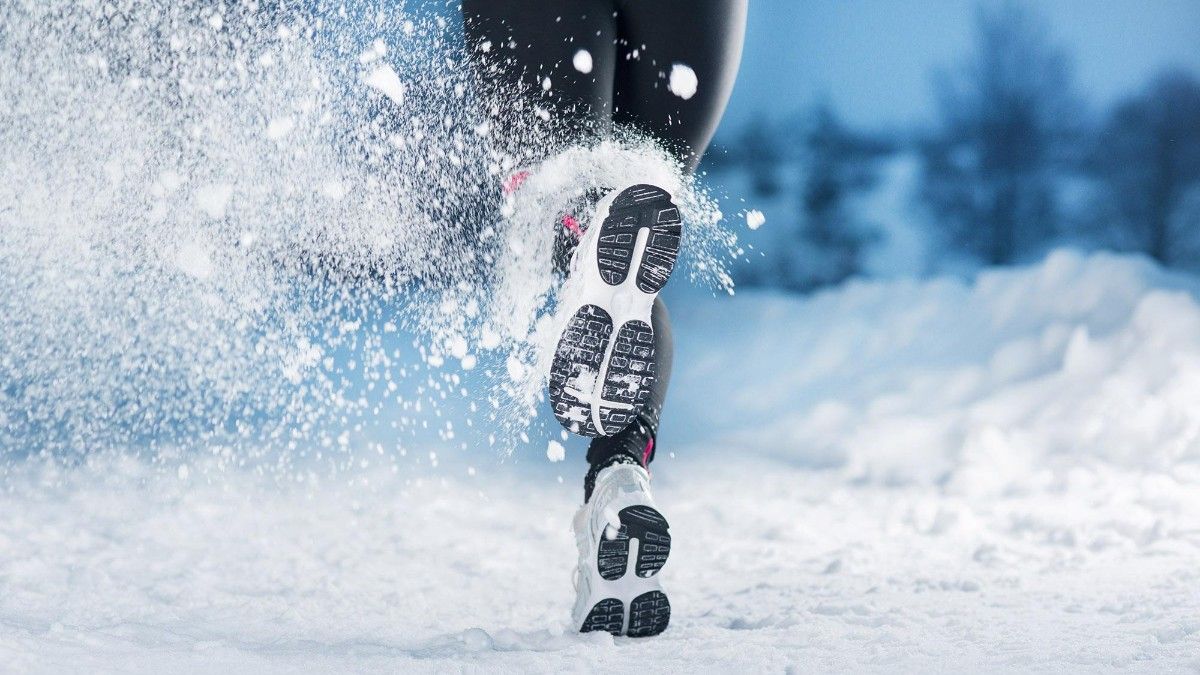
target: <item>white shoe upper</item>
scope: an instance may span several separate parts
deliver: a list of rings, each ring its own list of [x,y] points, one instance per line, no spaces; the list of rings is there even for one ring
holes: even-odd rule
[[[609,598],[620,599],[627,608],[634,598],[648,591],[661,589],[657,574],[649,577],[638,577],[631,562],[626,567],[626,573],[618,579],[608,580],[601,576],[598,567],[598,553],[602,537],[610,540],[616,537],[621,525],[620,512],[627,507],[642,505],[655,508],[648,472],[641,466],[627,463],[613,465],[604,469],[598,474],[590,500],[579,508],[574,517],[573,524],[579,555],[575,576],[577,597],[573,613],[574,624],[578,629],[594,605],[601,600]],[[630,561],[636,559],[636,548],[630,548]],[[630,547],[637,547],[637,542],[633,540]]]

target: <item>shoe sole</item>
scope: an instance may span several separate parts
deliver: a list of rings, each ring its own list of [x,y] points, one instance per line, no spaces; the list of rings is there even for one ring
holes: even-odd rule
[[[576,274],[583,275],[575,310],[561,335],[555,353],[548,385],[550,401],[556,418],[568,430],[587,437],[614,435],[624,429],[647,404],[657,375],[651,313],[655,299],[668,280],[678,258],[682,229],[680,213],[668,192],[654,185],[632,185],[598,206],[596,217],[600,222],[598,233],[585,237],[576,256],[581,256]]]
[[[632,637],[648,637],[662,633],[669,624],[671,610],[669,600],[659,584],[657,576],[669,557],[671,540],[666,519],[654,508],[642,504],[623,508],[618,515],[621,525],[615,537],[602,539],[598,547],[596,566],[601,580],[594,594],[605,596],[594,603],[579,627],[581,632],[601,631]]]

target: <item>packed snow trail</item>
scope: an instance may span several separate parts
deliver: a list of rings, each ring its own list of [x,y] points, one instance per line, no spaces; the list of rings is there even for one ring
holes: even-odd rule
[[[212,486],[166,475],[137,487],[139,472],[105,467],[77,471],[53,489],[34,484],[3,497],[4,592],[0,610],[0,668],[8,672],[152,672],[437,671],[779,672],[850,671],[1117,669],[1156,671],[1193,664],[1199,656],[1196,616],[1197,500],[1194,487],[1164,477],[1082,470],[1060,489],[978,503],[916,487],[853,486],[776,461],[721,462],[710,457],[665,461],[658,468],[658,500],[669,507],[675,544],[665,575],[673,606],[672,626],[659,638],[640,640],[573,634],[567,626],[574,555],[568,521],[579,495],[578,481],[499,470],[427,479],[420,485],[386,474],[365,476],[371,484],[280,487],[268,480],[233,475]]]
[[[1063,252],[1034,267],[984,273],[976,280],[858,282],[805,299],[747,292],[732,299],[690,298],[672,305],[679,343],[678,374],[654,469],[657,499],[672,521],[673,555],[663,574],[674,605],[671,627],[659,638],[638,641],[569,631],[574,553],[569,526],[584,469],[577,442],[568,443],[567,462],[546,462],[546,439],[534,438],[514,462],[500,463],[486,450],[408,464],[386,454],[367,466],[338,470],[317,463],[283,474],[216,465],[220,458],[185,454],[148,461],[124,454],[96,456],[72,468],[33,458],[7,466],[0,501],[0,670],[24,672],[78,670],[285,672],[299,670],[640,671],[1159,671],[1193,669],[1200,661],[1200,570],[1200,407],[1200,312],[1194,279],[1164,273],[1141,259]]]

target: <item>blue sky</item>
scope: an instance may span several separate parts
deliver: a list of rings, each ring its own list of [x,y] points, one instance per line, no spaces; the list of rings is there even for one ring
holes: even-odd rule
[[[929,77],[932,68],[959,60],[971,47],[976,2],[965,0],[751,0],[748,33],[740,76],[722,130],[734,131],[757,112],[778,120],[821,96],[829,100],[846,120],[856,125],[875,128],[903,126],[928,119],[935,109]],[[1074,54],[1080,91],[1093,103],[1105,104],[1139,87],[1156,71],[1173,63],[1200,73],[1200,0],[1047,0],[1026,3],[1047,18],[1053,38]]]

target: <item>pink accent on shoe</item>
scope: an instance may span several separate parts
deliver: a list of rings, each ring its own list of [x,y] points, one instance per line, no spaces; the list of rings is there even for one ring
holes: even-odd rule
[[[521,186],[530,175],[529,171],[522,170],[514,173],[505,180],[502,186],[503,194],[507,196],[511,194],[521,187]]]
[[[577,219],[572,214],[567,214],[562,217],[561,221],[562,225],[573,233],[578,238],[582,238],[583,235],[583,231]]]
[[[643,467],[647,466],[652,452],[654,447],[654,438],[649,438],[643,451],[642,459],[642,463]]]

